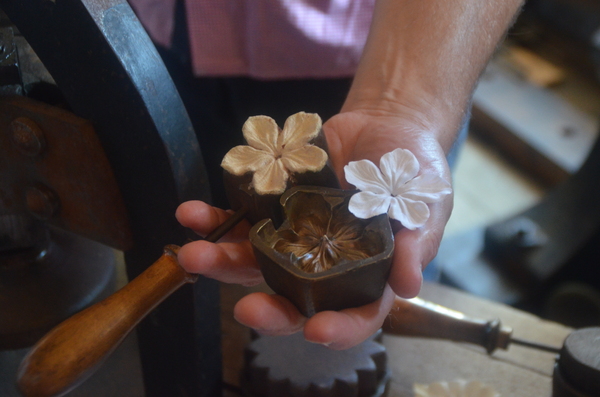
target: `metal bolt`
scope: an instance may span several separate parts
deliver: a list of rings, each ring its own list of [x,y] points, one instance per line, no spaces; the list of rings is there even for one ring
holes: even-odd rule
[[[34,157],[40,155],[46,147],[44,135],[39,126],[33,121],[25,117],[19,117],[11,122],[10,126],[12,133],[12,140],[19,150],[21,152],[26,155]]]
[[[42,220],[48,220],[58,213],[60,206],[60,201],[56,193],[50,188],[42,184],[38,184],[27,188],[25,196],[27,207],[32,214]]]
[[[515,246],[521,248],[529,248],[540,247],[546,244],[549,239],[540,226],[528,218],[522,217],[514,219],[512,241]]]
[[[567,138],[573,137],[573,136],[577,135],[578,131],[575,127],[571,126],[564,126],[562,130],[562,135]]]

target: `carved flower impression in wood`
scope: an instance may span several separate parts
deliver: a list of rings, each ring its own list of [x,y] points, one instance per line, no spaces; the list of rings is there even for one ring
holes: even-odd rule
[[[348,197],[336,197],[328,200],[319,194],[299,193],[302,197],[288,213],[289,227],[279,231],[279,239],[273,248],[279,252],[293,254],[297,259],[296,266],[308,273],[315,273],[325,271],[341,263],[365,259],[377,253],[373,250],[381,249],[381,243],[375,243],[365,232],[366,222],[353,216],[348,210]]]
[[[310,143],[319,133],[321,129],[321,118],[316,114],[300,112],[291,116],[286,120],[283,130],[279,128],[274,120],[267,116],[253,116],[246,121],[242,129],[244,137],[248,145],[236,146],[225,155],[221,165],[228,172],[239,177],[249,172],[253,173],[251,187],[260,195],[271,194],[280,195],[286,190],[288,180],[291,173],[317,172],[323,169],[326,164],[328,157],[326,151]]]
[[[452,192],[450,184],[439,176],[431,174],[424,174],[418,175],[420,167],[419,163],[413,153],[408,150],[399,148],[382,156],[379,168],[369,160],[363,160],[351,162],[344,168],[346,180],[361,191],[350,199],[349,209],[357,218],[367,219],[374,216],[387,213],[389,217],[400,221],[404,227],[413,230],[424,225],[431,214],[427,203],[436,203]]]
[[[285,214],[283,223],[276,229],[271,219],[265,219],[255,224],[249,232],[249,238],[266,283],[278,294],[290,300],[304,316],[309,317],[322,310],[338,310],[365,305],[378,299],[383,293],[391,267],[394,250],[394,238],[388,216],[382,215],[367,219],[358,219],[348,211],[348,204],[353,192],[323,187],[309,186],[298,186],[285,191],[280,200]]]

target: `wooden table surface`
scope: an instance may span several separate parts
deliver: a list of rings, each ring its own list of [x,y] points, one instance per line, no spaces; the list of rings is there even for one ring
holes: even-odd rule
[[[554,354],[513,345],[506,351],[498,350],[490,357],[481,347],[447,341],[384,335],[384,343],[387,348],[392,377],[388,397],[411,397],[414,383],[428,383],[461,379],[469,381],[478,380],[494,388],[504,397],[551,397],[552,370],[555,358]],[[545,321],[535,316],[504,305],[492,302],[440,285],[426,283],[419,297],[464,313],[470,317],[488,320],[499,318],[503,325],[513,327],[515,337],[560,347],[571,329],[556,323]],[[230,285],[222,285],[222,328],[224,363],[224,382],[233,385],[239,385],[239,375],[243,365],[243,350],[250,339],[250,331],[239,324],[232,318],[232,308],[236,301],[248,292],[246,288]]]

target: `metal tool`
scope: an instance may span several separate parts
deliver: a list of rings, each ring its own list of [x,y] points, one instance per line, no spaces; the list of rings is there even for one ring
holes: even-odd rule
[[[499,348],[506,350],[513,343],[523,346],[558,354],[561,348],[515,338],[512,335],[512,328],[502,326],[500,320],[485,320],[468,318],[465,314],[447,308],[440,305],[417,298],[407,300],[397,297],[393,307],[383,326],[384,332],[391,334],[405,336],[428,337],[474,344],[485,348],[489,355]]]
[[[29,352],[22,361],[18,375],[19,388],[25,396],[48,396],[63,395],[77,386],[89,377],[104,360],[146,316],[175,291],[185,284],[195,283],[200,276],[185,271],[177,262],[177,256],[180,246],[170,245],[164,248],[163,254],[153,265],[115,294],[73,316],[60,324],[43,337]],[[206,241],[215,242],[243,219],[247,211],[243,207],[207,236]]]

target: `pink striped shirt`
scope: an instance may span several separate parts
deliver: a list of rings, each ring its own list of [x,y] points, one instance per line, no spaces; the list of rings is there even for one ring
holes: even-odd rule
[[[375,0],[185,0],[193,69],[197,76],[248,76],[260,79],[349,77],[354,74],[367,36]],[[175,0],[130,0],[131,5],[155,42],[168,48],[172,38]]]

